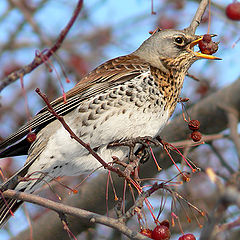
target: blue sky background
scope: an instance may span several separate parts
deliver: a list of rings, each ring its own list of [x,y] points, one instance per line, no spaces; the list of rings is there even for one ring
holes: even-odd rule
[[[67,38],[74,37],[75,32],[87,32],[96,27],[103,27],[110,26],[113,30],[114,40],[111,44],[104,48],[105,59],[101,59],[96,65],[109,59],[117,56],[127,54],[135,50],[145,39],[149,37],[149,30],[153,30],[154,24],[161,11],[163,0],[154,0],[156,15],[151,15],[151,2],[147,0],[123,0],[119,1],[113,0],[84,0],[84,6],[90,14],[90,22],[87,23],[79,21],[75,24]],[[191,69],[189,73],[200,73],[201,77],[213,78],[215,83],[218,87],[222,87],[231,83],[240,75],[239,59],[240,53],[240,42],[233,49],[232,46],[236,40],[240,37],[239,31],[240,23],[236,22],[233,27],[231,21],[226,19],[224,15],[219,12],[213,12],[211,30],[211,32],[218,34],[217,40],[221,41],[218,52],[215,54],[224,60],[211,63],[205,60],[198,61]],[[41,27],[41,31],[46,33],[54,39],[65,25],[71,16],[73,7],[77,1],[64,1],[52,0],[35,15],[34,19]],[[0,44],[7,41],[9,33],[15,31],[15,22],[19,21],[23,18],[18,10],[13,10],[5,20],[0,23]],[[23,51],[19,50],[13,54],[9,53],[0,56],[0,66],[5,65],[8,58],[8,64],[10,59],[26,64],[30,63],[34,57],[36,46],[27,48]],[[194,1],[187,1],[188,3],[186,7],[178,17],[179,21],[178,29],[181,29],[189,25],[197,5]],[[11,231],[14,235],[28,226],[27,222],[22,220],[23,214],[22,210],[17,212],[14,218],[10,220]],[[19,86],[19,82],[16,82],[1,92],[2,104],[6,104],[9,98]],[[38,41],[30,26],[25,26],[23,32],[17,37],[23,40],[33,39],[37,46]],[[12,132],[14,122],[8,122],[9,120],[5,119],[8,124],[1,125],[7,135]],[[6,0],[0,0],[0,20],[8,5]],[[4,230],[0,230],[0,240],[8,240],[10,235]],[[34,104],[34,100],[29,102],[32,112],[39,112],[40,106]],[[187,92],[187,88],[192,86],[192,80],[186,79],[183,92]],[[230,0],[217,0],[213,1],[224,6],[233,1]],[[206,24],[198,29],[197,34],[205,34],[207,30]],[[164,10],[165,14],[174,18],[173,12],[170,8]],[[75,83],[70,84],[65,84],[65,90],[70,89]],[[24,79],[26,86],[30,83],[27,75]],[[29,99],[33,99],[36,93],[30,93]],[[17,161],[19,165],[22,165],[22,161]]]

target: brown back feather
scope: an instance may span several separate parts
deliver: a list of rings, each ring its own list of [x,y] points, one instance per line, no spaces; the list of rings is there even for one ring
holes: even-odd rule
[[[55,100],[51,102],[51,104],[56,112],[60,115],[64,115],[69,112],[76,108],[81,102],[95,95],[105,91],[110,88],[125,82],[135,77],[145,71],[149,70],[149,64],[145,62],[138,57],[130,54],[130,55],[119,57],[108,61],[104,63],[92,71],[87,75],[73,88],[66,93],[67,102],[65,104],[62,97],[60,97]],[[12,134],[6,139],[0,143],[0,149],[5,149],[5,148],[14,144],[24,137],[29,131],[30,126],[32,130],[39,130],[47,124],[56,119],[47,109],[45,106],[33,119],[22,127],[16,132]]]

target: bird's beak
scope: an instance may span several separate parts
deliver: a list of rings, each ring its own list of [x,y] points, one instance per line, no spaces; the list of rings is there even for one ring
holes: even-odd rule
[[[222,59],[215,56],[209,54],[205,54],[200,52],[194,52],[193,50],[194,55],[197,57],[206,59],[217,60],[222,60]],[[198,36],[198,38],[190,43],[190,50],[192,51],[191,49],[200,42],[203,38],[203,36]],[[215,34],[211,34],[211,38],[212,37],[218,36]]]

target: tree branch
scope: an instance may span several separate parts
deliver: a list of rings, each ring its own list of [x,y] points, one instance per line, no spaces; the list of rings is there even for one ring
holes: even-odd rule
[[[194,34],[197,28],[200,24],[202,17],[209,2],[209,0],[202,0],[200,3],[195,15],[193,18],[193,19],[190,25],[184,30],[189,33]]]
[[[208,137],[208,140],[214,140],[225,136],[219,133],[228,127],[228,119],[224,111],[218,107],[220,101],[235,109],[240,113],[240,79],[226,87],[212,94],[199,102],[187,110],[192,119],[198,119],[201,123],[201,131],[206,134],[215,134]],[[81,186],[81,190],[77,196],[70,197],[66,200],[67,204],[77,206],[75,207],[86,209],[102,214],[106,213],[105,200],[105,187],[107,178],[104,174],[92,179],[85,184]],[[50,212],[46,214],[33,223],[33,232],[34,240],[49,239],[55,240],[59,239],[64,232],[61,224],[57,221],[56,216]],[[161,134],[162,138],[170,142],[179,141],[187,138],[189,131],[181,115],[170,122],[164,129]],[[155,167],[153,161],[148,161],[141,169],[141,178],[153,177],[157,174],[157,170],[154,172]],[[80,223],[73,219],[70,224],[70,229],[76,233],[84,231],[90,224],[83,221]],[[161,159],[161,167],[165,169],[172,166],[172,163],[158,148],[155,156]],[[122,179],[117,176],[113,176],[114,186],[117,192],[123,189]],[[12,240],[27,240],[29,235],[29,230],[25,230],[16,237],[12,238]],[[110,209],[114,206],[114,201],[108,201],[108,208]],[[109,191],[109,199],[114,199],[113,193]],[[180,158],[175,157],[174,160],[181,162]],[[51,229],[47,229],[51,221]]]
[[[118,230],[127,236],[131,239],[141,240],[142,239],[148,239],[141,234],[130,229],[124,224],[118,220],[108,217],[103,216],[92,212],[77,208],[65,205],[65,204],[55,202],[51,200],[37,196],[35,195],[22,192],[18,192],[13,190],[8,190],[4,192],[3,191],[3,196],[7,198],[17,199],[20,200],[40,205],[41,206],[48,208],[58,213],[62,213],[71,215],[80,218],[84,218],[88,220],[88,222],[95,223],[100,223]]]
[[[83,0],[79,0],[72,17],[71,18],[69,22],[66,26],[61,32],[56,42],[46,53],[41,56],[37,54],[36,55],[33,61],[29,64],[18,70],[13,72],[6,77],[6,78],[1,81],[0,88],[0,92],[7,86],[12,83],[14,82],[21,77],[22,77],[31,72],[43,63],[44,63],[44,59],[49,59],[60,47],[69,31],[73,25],[75,21],[81,10],[83,4]]]

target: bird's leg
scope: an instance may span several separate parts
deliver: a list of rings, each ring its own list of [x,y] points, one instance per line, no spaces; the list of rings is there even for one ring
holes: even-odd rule
[[[134,160],[135,156],[134,155],[134,149],[136,145],[137,144],[141,144],[143,148],[148,148],[150,144],[157,145],[159,145],[159,141],[149,136],[144,136],[146,137],[138,137],[131,139],[124,140],[122,141],[114,142],[109,144],[108,147],[126,146],[128,146],[130,150],[129,151],[129,160],[130,162]]]
[[[150,154],[148,148],[144,147],[146,146],[140,146],[142,147],[138,148],[136,152],[135,153],[135,154],[139,160],[139,162],[143,164],[144,163],[148,161],[150,157]]]
[[[172,149],[172,148],[169,143],[163,140],[163,138],[162,140],[160,136],[157,136],[156,138],[160,145],[162,145],[164,148],[164,146],[168,149]]]
[[[138,169],[140,158],[136,157],[131,161],[128,163],[125,162],[125,160],[129,160],[128,158],[121,161],[120,161],[118,157],[114,156],[111,158],[113,159],[113,163],[116,164],[117,164],[125,168],[124,173],[126,176],[131,177],[132,174],[133,178],[133,179],[138,181],[139,179],[138,173],[139,167]]]
[[[112,156],[113,162],[115,164],[117,164],[124,167],[125,168],[126,168],[128,164],[126,162],[127,159],[119,160],[119,158],[115,156]]]

